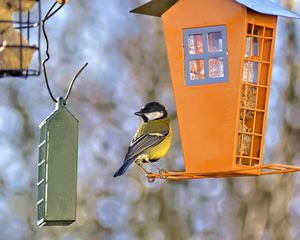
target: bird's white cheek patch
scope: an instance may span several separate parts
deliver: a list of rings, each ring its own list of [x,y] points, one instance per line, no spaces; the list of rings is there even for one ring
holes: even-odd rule
[[[146,116],[148,120],[153,120],[163,117],[163,113],[161,112],[151,112],[153,113],[148,113],[144,115]]]

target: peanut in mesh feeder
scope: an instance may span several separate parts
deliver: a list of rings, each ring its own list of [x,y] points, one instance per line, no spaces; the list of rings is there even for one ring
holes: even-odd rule
[[[300,171],[300,167],[277,164],[270,164],[264,165],[262,160],[266,127],[276,32],[278,16],[300,19],[299,15],[287,10],[268,0],[213,0],[209,1],[189,0],[153,0],[131,11],[132,13],[161,17],[162,21],[172,82],[185,165],[185,172],[162,172],[158,174],[147,174],[148,179],[161,178],[175,180],[206,178],[253,176],[288,173]]]
[[[8,77],[6,76],[18,77],[39,76],[41,68],[40,41],[40,30],[41,8],[41,4],[40,0],[2,0],[0,4],[0,77]],[[34,66],[31,64],[33,57],[37,57],[37,60]],[[34,16],[32,8],[37,7],[33,10],[36,14]]]

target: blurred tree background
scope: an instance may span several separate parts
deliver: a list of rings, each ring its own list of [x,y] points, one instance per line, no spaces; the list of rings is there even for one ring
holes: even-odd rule
[[[123,159],[128,144],[140,121],[132,113],[148,101],[157,100],[165,105],[173,118],[175,133],[172,148],[165,161],[159,163],[163,168],[178,170],[183,169],[183,161],[162,29],[159,18],[132,15],[127,12],[147,0],[99,0],[95,1],[73,0],[56,16],[47,23],[52,58],[48,65],[50,83],[56,96],[64,95],[71,79],[78,68],[87,60],[90,64],[76,83],[69,101],[69,108],[80,121],[77,221],[68,227],[46,227],[39,229],[36,225],[36,192],[39,124],[52,112],[55,106],[49,97],[42,77],[24,80],[9,78],[0,79],[0,240],[50,240],[54,239],[71,240],[88,239],[115,240],[154,239],[158,240],[249,239],[265,240],[300,239],[300,174],[294,174],[253,178],[219,179],[208,179],[178,182],[157,181],[150,185],[136,166],[131,167],[125,177],[114,179],[112,175]],[[300,165],[300,47],[299,42],[300,23],[292,20],[280,18],[277,39],[269,113],[264,161]],[[300,0],[284,0],[278,3],[300,13]],[[54,1],[44,0],[42,5],[44,15]]]

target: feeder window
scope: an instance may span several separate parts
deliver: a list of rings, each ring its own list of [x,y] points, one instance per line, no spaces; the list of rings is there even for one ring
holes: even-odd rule
[[[218,32],[208,33],[208,51],[211,52],[222,52],[223,48],[222,45],[222,32],[220,31]]]
[[[201,54],[203,53],[203,35],[201,34],[196,34],[192,35],[189,35],[188,38],[188,47],[189,53],[190,55]]]
[[[204,60],[202,59],[197,60],[191,61],[189,62],[190,66],[190,76],[191,80],[200,80],[204,79]]]
[[[185,82],[187,86],[201,85],[204,84],[219,83],[228,81],[228,73],[227,75],[228,68],[226,34],[226,26],[217,26],[215,27],[208,27],[204,28],[188,29],[184,30],[184,43],[185,59],[184,57],[185,65]]]
[[[224,59],[222,58],[212,58],[208,60],[209,64],[209,77],[212,78],[217,78],[224,77]]]

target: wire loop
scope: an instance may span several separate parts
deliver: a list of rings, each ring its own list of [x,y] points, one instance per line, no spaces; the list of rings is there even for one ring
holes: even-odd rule
[[[49,40],[46,31],[45,26],[45,22],[55,15],[64,5],[66,3],[61,4],[58,8],[54,9],[57,4],[57,2],[55,2],[51,7],[42,21],[42,28],[43,34],[45,38],[46,44],[46,57],[44,61],[42,63],[44,76],[46,84],[47,89],[52,100],[56,103],[57,103],[57,99],[54,96],[51,90],[49,83],[46,66],[46,62],[50,59],[49,48]],[[75,82],[78,77],[86,67],[88,64],[89,63],[85,63],[85,64],[77,73],[72,80],[70,84],[67,92],[64,98],[64,100],[67,100],[69,97],[71,93],[73,86]],[[52,10],[55,9],[54,11]]]

